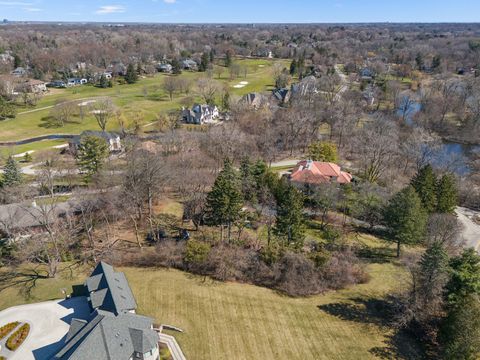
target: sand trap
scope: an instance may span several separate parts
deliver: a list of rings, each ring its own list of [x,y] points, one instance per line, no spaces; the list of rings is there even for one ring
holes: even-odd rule
[[[34,153],[35,151],[36,150],[32,150],[18,154],[12,156],[15,158],[24,157],[27,153],[30,154]]]
[[[58,149],[60,149],[68,147],[70,145],[67,143],[63,144],[61,144],[59,145],[53,146],[53,148]]]
[[[236,88],[242,88],[249,84],[249,82],[247,81],[242,81],[237,84],[232,87]]]
[[[94,103],[97,101],[95,100],[87,100],[89,101],[85,101],[83,102],[78,104],[78,106],[84,106],[88,105],[92,103]]]
[[[262,68],[266,66],[262,64],[263,65],[258,65],[258,67]]]

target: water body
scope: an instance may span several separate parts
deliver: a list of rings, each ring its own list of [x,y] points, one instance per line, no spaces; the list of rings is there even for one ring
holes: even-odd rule
[[[480,152],[480,145],[469,145],[448,141],[444,141],[440,148],[435,150],[432,162],[432,165],[438,167],[447,168],[459,175],[468,175],[471,171],[468,164],[468,160],[473,152]],[[417,102],[413,102],[406,97],[404,97],[401,102],[400,108],[397,111],[397,116],[402,117],[405,106],[409,101],[408,107],[405,112],[405,123],[410,126],[415,126],[414,117],[422,108],[421,104]]]

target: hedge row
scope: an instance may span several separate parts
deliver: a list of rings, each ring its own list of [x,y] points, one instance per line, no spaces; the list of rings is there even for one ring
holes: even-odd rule
[[[0,340],[4,338],[7,335],[14,329],[19,325],[19,322],[12,322],[5,325],[0,328]]]
[[[14,351],[22,344],[28,335],[30,330],[30,325],[26,323],[25,323],[9,337],[6,343],[6,346],[9,350]]]

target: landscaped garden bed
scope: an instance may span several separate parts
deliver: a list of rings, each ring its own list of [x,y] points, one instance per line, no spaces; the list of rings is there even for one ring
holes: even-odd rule
[[[18,322],[12,322],[5,325],[0,328],[0,340],[2,339],[17,327],[20,323]]]
[[[9,337],[6,343],[6,346],[9,350],[14,351],[22,344],[28,335],[30,330],[30,325],[26,323],[25,323]]]

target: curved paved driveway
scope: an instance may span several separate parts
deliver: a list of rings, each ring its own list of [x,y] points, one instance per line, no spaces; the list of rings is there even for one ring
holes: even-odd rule
[[[70,323],[72,318],[88,318],[90,311],[88,304],[85,297],[78,297],[67,300],[58,300],[17,306],[9,308],[0,312],[0,327],[12,321],[28,322],[31,326],[30,332],[24,343],[12,355],[8,354],[8,360],[42,360],[49,359],[62,345],[61,341],[68,331]]]

